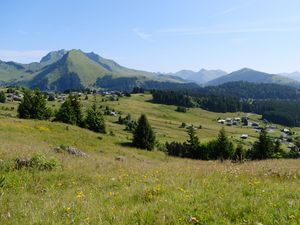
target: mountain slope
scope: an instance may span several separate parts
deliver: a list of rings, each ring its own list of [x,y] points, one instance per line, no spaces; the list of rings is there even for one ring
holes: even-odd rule
[[[180,77],[184,79],[192,81],[200,84],[205,83],[209,81],[217,78],[227,74],[227,73],[221,70],[211,70],[201,69],[200,71],[196,72],[189,70],[182,70],[173,74],[172,75]]]
[[[241,81],[245,81],[255,83],[269,83],[282,84],[294,86],[298,86],[299,84],[298,82],[290,78],[278,75],[270,74],[246,68],[239,70],[231,73],[227,75],[217,78],[206,83],[208,84],[205,85],[220,85],[228,82]]]
[[[97,78],[102,77],[106,75],[112,75],[111,71],[108,71],[100,66],[95,62],[86,57],[84,53],[79,50],[71,50],[64,55],[61,59],[54,63],[50,65],[45,67],[31,80],[27,83],[29,87],[38,87],[44,90],[57,90],[59,91],[69,89],[75,89],[87,87],[90,87],[96,82]]]
[[[98,87],[119,90],[131,90],[135,86],[147,87],[149,89],[158,87],[174,87],[173,83],[181,87],[181,84],[187,83],[186,81],[176,77],[168,75],[163,75],[142,71],[127,68],[122,66],[111,60],[103,58],[94,53],[85,53],[80,50],[74,50],[68,51],[60,50],[62,51],[50,53],[41,60],[40,64],[46,64],[41,70],[18,83],[33,88],[38,88],[45,90],[63,91],[69,89],[77,89]],[[195,87],[195,84],[191,85],[191,87]],[[46,65],[51,62],[55,62],[48,65]]]

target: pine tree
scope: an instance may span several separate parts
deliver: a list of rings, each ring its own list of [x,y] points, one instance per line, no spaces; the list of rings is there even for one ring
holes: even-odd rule
[[[0,103],[5,103],[6,101],[6,97],[4,92],[2,90],[0,93]]]
[[[196,134],[195,129],[193,126],[190,126],[187,131],[187,132],[189,136],[189,140],[188,138],[187,143],[183,144],[186,146],[186,156],[190,158],[197,159],[203,158],[203,153],[201,150],[200,146],[200,142]]]
[[[83,118],[82,114],[81,105],[79,101],[77,96],[69,95],[69,96],[66,101],[62,104],[58,112],[56,113],[55,120],[58,121],[65,123],[82,126],[83,124]]]
[[[191,148],[198,148],[198,147],[200,144],[199,140],[196,134],[195,129],[193,126],[190,126],[187,131],[188,135],[189,135],[189,139],[187,140],[188,144]]]
[[[226,133],[224,127],[222,127],[218,135],[217,141],[216,144],[217,152],[216,150],[217,155],[216,158],[218,158],[222,161],[226,159],[228,159],[232,156],[233,152],[233,145],[230,141],[226,135]]]
[[[51,110],[46,105],[46,100],[43,94],[43,93],[38,90],[36,90],[33,92],[29,90],[25,90],[27,91],[24,91],[24,96],[18,108],[18,114],[20,118],[29,119],[37,119],[41,120],[50,118],[52,114]]]
[[[93,131],[101,133],[105,133],[106,131],[106,129],[104,119],[102,114],[100,110],[97,109],[96,104],[94,104],[88,109],[87,114],[87,116],[85,120],[85,124],[87,128]]]
[[[134,132],[133,137],[133,145],[138,148],[150,150],[152,150],[154,149],[155,141],[155,135],[147,119],[146,115],[142,114],[139,119],[138,122],[138,124]]]
[[[251,158],[254,159],[265,159],[269,158],[273,155],[274,151],[274,146],[270,138],[267,133],[266,129],[262,129],[259,136],[258,140],[255,142],[251,151]]]

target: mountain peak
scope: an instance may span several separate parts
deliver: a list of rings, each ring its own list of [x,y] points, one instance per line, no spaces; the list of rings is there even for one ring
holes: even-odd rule
[[[40,60],[40,63],[44,65],[43,66],[49,65],[61,59],[67,52],[66,50],[62,49],[57,51],[52,51],[50,52]]]

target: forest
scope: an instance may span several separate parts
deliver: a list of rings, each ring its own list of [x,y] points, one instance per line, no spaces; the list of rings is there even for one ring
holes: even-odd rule
[[[152,90],[153,102],[157,103],[181,106],[189,108],[192,107],[198,107],[215,112],[238,112],[240,111],[261,114],[262,118],[270,122],[292,127],[300,125],[300,100],[299,102],[300,93],[299,89],[292,87],[274,84],[256,84],[245,82],[235,82],[213,87],[209,87],[187,90]]]

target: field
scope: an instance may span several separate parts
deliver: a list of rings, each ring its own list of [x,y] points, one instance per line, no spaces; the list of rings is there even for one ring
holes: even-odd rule
[[[0,111],[0,176],[4,177],[4,185],[0,186],[0,224],[265,224],[300,224],[300,160],[276,160],[256,161],[239,164],[229,162],[188,160],[169,157],[159,151],[150,152],[136,149],[128,146],[132,135],[124,130],[124,126],[116,123],[118,117],[106,116],[108,134],[99,134],[77,127],[64,124],[44,121],[23,120],[16,118],[17,103],[4,103]],[[203,127],[196,131],[201,141],[205,142],[216,136],[221,127],[216,121],[218,117],[222,118],[244,116],[244,113],[220,114],[192,108],[186,113],[175,112],[176,107],[149,103],[150,95],[139,94],[113,101],[101,102],[102,97],[97,96],[98,104],[109,107],[121,112],[123,117],[129,112],[135,120],[141,113],[145,113],[156,132],[159,142],[178,140],[183,141],[188,138],[184,128],[179,128],[182,122]],[[14,170],[14,158],[19,157],[29,157],[40,153],[48,160],[55,159],[58,167],[50,171],[40,171],[33,169]],[[243,143],[248,147],[258,135],[252,128],[226,127],[227,134],[236,143],[242,133],[248,133],[251,137]],[[56,153],[53,149],[62,145],[73,146],[87,153],[88,157],[79,157],[71,155],[66,152]],[[93,97],[90,95],[88,100],[83,100],[84,109],[93,102]],[[250,115],[251,120],[258,121],[260,115]],[[57,108],[60,103],[49,103],[50,107]]]

